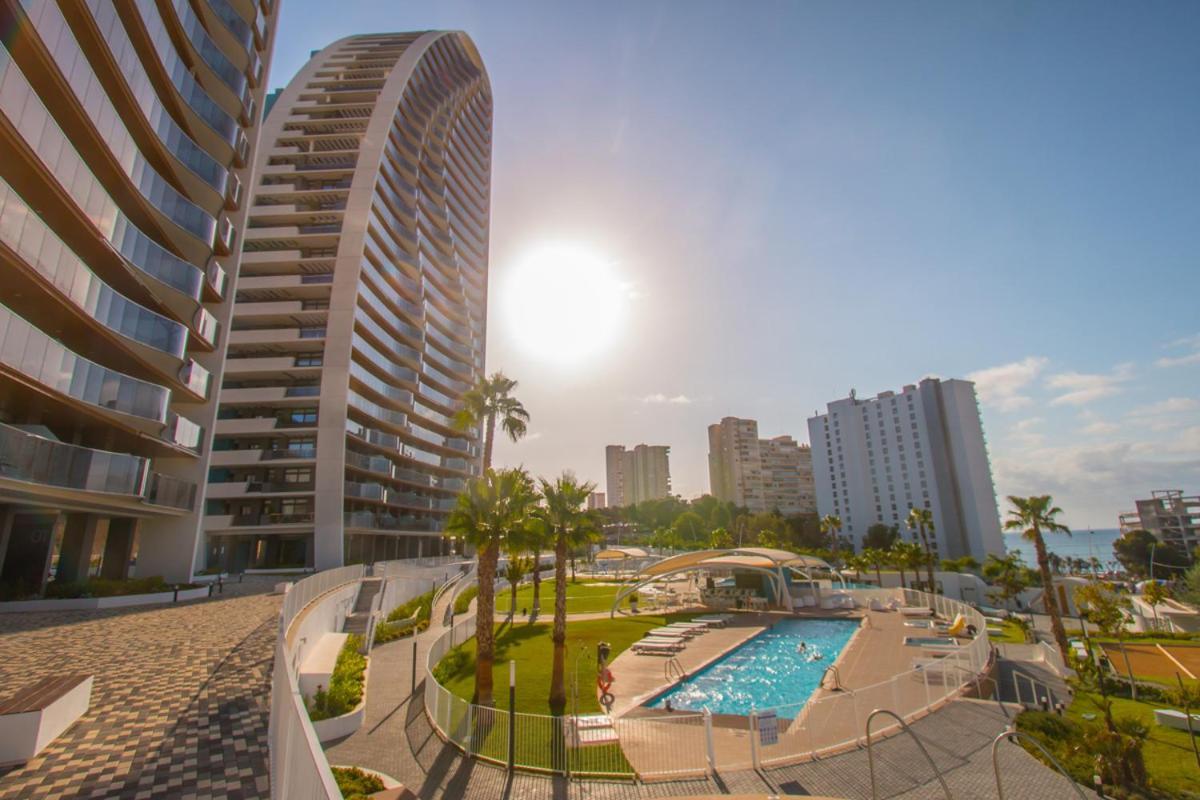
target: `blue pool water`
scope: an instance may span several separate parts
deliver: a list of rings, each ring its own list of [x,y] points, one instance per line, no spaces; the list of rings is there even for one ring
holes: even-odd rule
[[[790,719],[795,717],[816,688],[826,668],[836,659],[860,624],[855,620],[819,619],[790,620],[783,620],[647,703],[652,708],[664,708],[669,699],[673,709],[700,711],[707,707],[712,713],[746,715],[752,710],[778,709],[778,716]],[[806,652],[798,653],[798,647],[801,642],[806,643]]]

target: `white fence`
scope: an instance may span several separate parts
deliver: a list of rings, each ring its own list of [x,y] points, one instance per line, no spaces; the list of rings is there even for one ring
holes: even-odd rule
[[[353,602],[352,585],[366,576],[367,568],[362,565],[352,565],[317,573],[292,585],[283,599],[272,677],[271,710],[268,736],[270,757],[271,797],[283,800],[341,800],[341,795],[310,720],[298,683],[297,667],[299,643],[289,644],[288,635],[306,607],[315,601]],[[405,569],[389,565],[384,571],[387,575],[385,593],[375,597],[374,607],[382,610],[384,601],[399,605],[429,589],[435,581],[421,573],[419,577],[403,577]],[[303,617],[321,626],[333,623],[312,620],[311,611]],[[338,599],[347,592],[331,593],[344,588],[349,592],[347,601]],[[333,621],[342,619],[341,613],[329,616]],[[441,565],[411,564],[418,568]]]
[[[474,636],[475,617],[461,619],[432,645],[427,659],[424,690],[427,715],[441,736],[469,754],[488,761],[507,764],[510,757],[517,768],[577,775],[612,776],[661,779],[793,763],[851,746],[863,739],[865,719],[876,708],[888,708],[909,722],[961,695],[989,665],[990,649],[984,619],[978,611],[958,601],[911,590],[849,590],[861,605],[876,600],[902,599],[909,605],[932,606],[938,615],[949,619],[960,613],[978,630],[973,640],[920,669],[909,670],[877,684],[831,694],[793,706],[758,709],[747,717],[713,717],[706,713],[679,712],[655,717],[624,717],[605,720],[599,728],[588,728],[588,719],[519,713],[513,719],[507,711],[473,705],[451,693],[433,677],[433,669],[451,648]],[[761,712],[776,713],[778,737],[761,737],[757,732]],[[872,734],[884,734],[899,726],[876,727]]]

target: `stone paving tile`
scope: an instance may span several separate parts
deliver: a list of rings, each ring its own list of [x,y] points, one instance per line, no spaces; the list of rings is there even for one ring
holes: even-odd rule
[[[267,737],[271,667],[281,598],[267,595],[273,581],[248,578],[244,583],[226,585],[224,593],[210,600],[182,604],[114,610],[0,615],[0,695],[6,695],[48,673],[77,672],[96,675],[89,713],[37,757],[23,766],[0,773],[0,800],[51,798],[226,798],[244,800],[269,796]]]

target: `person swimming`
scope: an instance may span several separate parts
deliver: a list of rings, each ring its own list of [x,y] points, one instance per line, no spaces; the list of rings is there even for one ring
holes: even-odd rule
[[[805,641],[801,641],[798,645],[796,650],[798,654],[804,654],[807,650],[807,645]]]

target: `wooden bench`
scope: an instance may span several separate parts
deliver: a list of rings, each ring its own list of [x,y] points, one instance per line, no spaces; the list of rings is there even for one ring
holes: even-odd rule
[[[23,763],[35,757],[48,745],[88,711],[94,676],[74,674],[45,678],[24,688],[0,703],[0,767]]]

